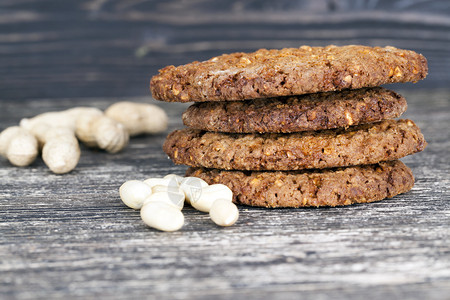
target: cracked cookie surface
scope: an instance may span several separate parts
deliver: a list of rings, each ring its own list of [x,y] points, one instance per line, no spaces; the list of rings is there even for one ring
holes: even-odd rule
[[[191,168],[187,170],[186,176],[193,176],[201,178],[210,184],[220,183],[228,186],[233,192],[234,202],[240,204],[272,208],[279,207],[308,207],[349,205],[356,203],[364,203],[377,201],[409,191],[414,186],[414,178],[410,169],[399,160],[370,165],[322,170],[294,171],[232,171],[198,168]]]
[[[266,132],[281,133],[320,130],[344,127],[360,124],[376,122],[381,120],[397,118],[406,110],[407,106],[405,98],[395,92],[379,87],[337,92],[320,93],[297,96],[282,97],[266,99],[257,99],[242,101],[198,102],[192,105],[183,113],[183,121],[186,126],[195,129],[216,132],[247,133],[262,133]]]
[[[163,146],[163,150],[177,164],[183,164],[195,167],[215,168],[229,170],[287,170],[316,169],[377,163],[383,161],[394,160],[423,150],[426,145],[424,138],[419,129],[411,120],[386,120],[381,122],[354,126],[344,129],[334,129],[319,131],[283,134],[268,133],[264,134],[239,134],[206,132],[187,128],[175,131],[169,134]]]
[[[428,70],[427,62],[425,57],[413,51],[400,49],[392,47],[372,47],[357,45],[351,45],[338,47],[332,45],[325,47],[315,47],[303,46],[299,48],[287,48],[279,50],[271,50],[263,49],[250,53],[238,53],[226,54],[201,62],[194,62],[176,67],[168,66],[160,70],[159,74],[152,77],[150,87],[154,99],[172,102],[241,100],[294,95],[378,86],[384,84],[400,82],[416,82],[426,77]]]

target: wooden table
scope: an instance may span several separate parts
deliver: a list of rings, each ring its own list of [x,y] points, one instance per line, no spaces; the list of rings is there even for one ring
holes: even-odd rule
[[[123,206],[118,195],[118,188],[126,180],[162,176],[171,173],[182,175],[187,168],[173,165],[160,148],[166,134],[133,138],[124,152],[113,154],[83,148],[80,163],[73,172],[63,175],[52,174],[39,159],[27,168],[15,168],[0,157],[0,299],[95,299],[161,299],[450,299],[450,96],[448,68],[449,24],[445,18],[445,5],[439,2],[431,12],[412,4],[398,23],[367,8],[360,19],[349,14],[327,17],[310,8],[312,18],[302,9],[303,20],[287,14],[292,22],[283,22],[279,12],[266,20],[257,11],[244,18],[245,4],[234,0],[232,8],[242,12],[232,18],[244,27],[228,29],[225,14],[217,9],[215,15],[200,15],[198,11],[214,9],[204,3],[190,5],[182,2],[98,1],[27,1],[5,0],[0,6],[5,12],[0,29],[0,74],[0,130],[17,123],[22,118],[53,110],[61,110],[78,105],[94,106],[103,109],[116,101],[125,100],[154,103],[147,91],[148,80],[161,66],[205,58],[233,49],[248,50],[272,44],[276,47],[290,46],[295,43],[326,44],[334,38],[340,43],[390,44],[419,50],[427,55],[431,66],[429,79],[415,85],[410,84],[390,86],[405,96],[409,107],[403,117],[413,119],[422,130],[429,144],[425,151],[402,159],[414,172],[416,183],[412,191],[381,202],[333,208],[307,209],[261,209],[241,206],[239,223],[229,228],[220,228],[213,224],[207,215],[186,207],[184,211],[186,223],[180,232],[168,233],[160,232],[143,225],[138,212]],[[181,127],[180,116],[187,105],[158,103],[170,116],[170,130]],[[415,13],[422,9],[426,11],[423,24],[413,26]],[[167,11],[171,9],[196,13],[173,17]],[[386,19],[402,28],[396,31],[382,25]],[[340,24],[342,31],[324,30],[333,24]],[[246,34],[253,38],[240,44]],[[439,19],[429,18],[433,10]],[[404,38],[395,40],[395,32]],[[309,28],[309,33],[298,29]],[[267,36],[258,38],[265,31]]]
[[[372,299],[392,298],[443,299],[450,291],[450,237],[449,148],[450,90],[431,91],[402,92],[408,100],[409,108],[406,117],[414,119],[421,128],[430,145],[423,152],[402,160],[412,168],[416,178],[416,184],[412,191],[382,202],[338,208],[302,209],[263,209],[240,207],[240,221],[231,228],[219,228],[212,223],[207,215],[186,207],[184,211],[186,223],[181,232],[163,233],[147,228],[140,219],[139,213],[124,206],[118,197],[118,188],[125,180],[162,176],[169,173],[184,174],[185,166],[173,166],[161,149],[165,135],[134,138],[124,152],[114,155],[83,148],[81,160],[75,171],[65,175],[53,175],[40,160],[26,168],[16,168],[1,159],[0,224],[1,228],[0,245],[0,292],[5,296],[13,298],[113,297],[144,296],[203,299],[222,298],[296,298],[300,292],[306,298],[328,297],[345,298],[368,297]],[[58,99],[27,102],[3,101],[1,119],[17,120],[22,116],[70,106],[71,101]],[[165,104],[173,129],[181,126],[180,115],[185,105]],[[121,99],[80,99],[77,103],[104,108],[112,101]],[[144,101],[149,99],[137,98],[131,100]]]

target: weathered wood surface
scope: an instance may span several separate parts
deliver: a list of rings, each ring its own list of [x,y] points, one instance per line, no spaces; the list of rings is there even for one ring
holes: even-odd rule
[[[124,152],[113,155],[83,148],[80,163],[74,172],[64,175],[53,175],[39,159],[28,168],[13,168],[4,158],[0,158],[0,299],[117,298],[184,299],[449,299],[450,286],[450,91],[447,86],[450,81],[450,6],[448,1],[381,0],[377,1],[216,1],[74,0],[1,0],[0,5],[0,129],[17,124],[20,119],[51,110],[61,110],[81,104],[104,108],[118,100],[149,101],[148,81],[162,66],[204,59],[226,52],[297,46],[303,44],[317,45],[358,43],[372,45],[390,45],[417,50],[428,58],[431,72],[426,80],[415,85],[409,84],[391,86],[407,98],[409,107],[405,117],[413,119],[421,128],[429,144],[424,152],[402,159],[415,173],[416,184],[411,192],[377,203],[339,208],[304,209],[263,209],[240,207],[240,219],[234,227],[218,228],[204,214],[187,207],[185,211],[186,224],[180,232],[164,233],[147,228],[141,221],[138,212],[124,207],[118,196],[118,188],[125,180],[184,173],[185,167],[173,165],[160,149],[166,134],[134,138]],[[186,105],[157,103],[170,113],[170,130],[181,126],[180,116]]]
[[[53,175],[40,160],[26,168],[14,168],[4,159],[0,160],[1,189],[0,194],[0,293],[3,299],[68,298],[126,298],[259,299],[322,298],[345,299],[353,298],[384,299],[447,299],[450,294],[450,178],[449,155],[450,139],[450,90],[420,91],[402,91],[408,100],[409,108],[405,116],[414,120],[421,127],[430,146],[423,152],[402,160],[413,169],[417,183],[411,192],[377,203],[339,208],[301,209],[263,209],[240,207],[240,221],[231,228],[220,228],[214,225],[207,216],[188,207],[184,210],[186,223],[180,232],[162,233],[146,227],[140,219],[139,213],[124,206],[118,196],[118,188],[124,181],[174,173],[182,175],[186,167],[172,165],[160,149],[165,135],[134,138],[123,153],[113,155],[84,148],[79,166],[69,175]],[[23,117],[53,109],[63,109],[72,105],[70,98],[24,102],[2,101],[1,129]],[[161,104],[171,115],[170,130],[181,126],[180,115],[186,106],[178,104]],[[77,99],[80,104],[104,108],[117,98]],[[150,98],[131,98],[136,101],[148,101]]]
[[[450,80],[450,1],[384,0],[357,1],[353,0],[313,0],[303,1],[281,0],[244,1],[234,0],[227,1],[133,0],[1,0],[0,7],[0,96],[7,99],[83,97],[111,97],[147,95],[149,77],[168,64],[178,65],[195,60],[203,60],[222,53],[236,51],[251,51],[262,47],[269,48],[296,47],[304,44],[319,45],[335,44],[339,45],[352,43],[379,46],[390,45],[419,51],[429,58],[430,76],[421,86],[445,86]]]

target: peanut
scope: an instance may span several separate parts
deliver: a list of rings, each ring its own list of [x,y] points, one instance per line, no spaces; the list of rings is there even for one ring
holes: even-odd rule
[[[209,212],[211,207],[215,200],[220,199],[225,199],[232,203],[232,196],[233,198],[232,192],[228,187],[222,184],[215,184],[202,188],[202,189],[197,198],[191,198],[190,203],[193,207],[200,211],[205,212]]]
[[[184,222],[184,217],[181,211],[172,205],[165,202],[157,201],[150,201],[143,206],[140,212],[141,217],[145,224],[156,229],[163,231],[177,231],[183,226]]]
[[[184,203],[185,198],[184,194],[179,192],[173,191],[164,191],[162,192],[152,192],[152,194],[144,200],[143,205],[144,207],[147,203],[152,202],[164,202],[173,206],[180,210],[182,210]]]
[[[154,186],[161,185],[165,186],[178,187],[178,183],[177,181],[172,179],[173,178],[149,178],[143,181],[148,185],[153,188]]]
[[[75,129],[75,133],[79,140],[84,143],[88,147],[98,147],[97,139],[94,130],[92,130],[94,122],[98,120],[99,118],[103,116],[103,112],[99,110],[92,110],[94,111],[87,112],[78,116],[76,120]]]
[[[145,103],[138,103],[123,101],[124,102],[119,102],[112,105],[105,110],[105,115],[123,124],[128,132],[130,136],[134,136],[146,133],[147,134],[154,134],[163,132],[167,129],[168,123],[168,118],[164,110],[154,105]]]
[[[149,178],[143,181],[132,180],[126,182],[120,187],[119,191],[121,199],[127,206],[137,209],[141,209],[140,215],[145,224],[156,229],[164,231],[175,231],[181,228],[184,223],[184,217],[181,211],[184,205],[184,201],[190,201],[191,205],[198,210],[209,213],[211,220],[219,226],[231,226],[236,222],[239,216],[239,212],[236,206],[232,201],[232,191],[226,186],[222,184],[209,185],[200,178],[192,177],[188,177],[184,178],[174,174],[170,174],[162,178]]]
[[[202,191],[202,188],[208,187],[208,183],[201,179],[196,177],[186,177],[181,181],[180,186],[181,190],[184,192],[185,196],[185,201],[190,204],[191,204],[192,199],[198,199]]]
[[[129,139],[129,135],[124,126],[120,123],[112,119],[105,116],[102,116],[93,122],[92,128],[98,147],[107,151],[111,153],[116,153],[122,150],[128,143]]]
[[[17,126],[13,126],[3,130],[0,134],[0,154],[8,159],[10,163],[16,166],[27,166],[33,162],[38,154],[38,143],[35,137],[30,133],[26,130]]]
[[[165,176],[164,175],[163,179],[171,181],[175,181],[178,186],[179,186],[184,179],[184,177],[174,174],[169,174]]]
[[[86,114],[92,113],[94,111],[100,111],[96,108],[86,107],[76,107],[67,110],[55,112],[49,112],[40,114],[32,118],[25,118],[20,121],[20,126],[30,131],[35,127],[40,124],[45,124],[51,127],[64,127],[69,128],[73,131],[75,131],[77,118],[81,115]]]
[[[120,123],[106,116],[100,111],[97,112],[93,111],[79,116],[76,121],[75,133],[80,140],[88,147],[97,147],[105,150],[111,153],[116,153],[125,148],[129,140],[129,135],[125,127]]]
[[[67,173],[74,169],[78,163],[81,154],[78,142],[72,130],[68,128],[62,128],[56,127],[50,129],[44,137],[44,144],[42,150],[42,158],[51,171],[57,174],[62,174]]]
[[[152,194],[151,187],[141,181],[135,180],[129,180],[122,184],[119,190],[120,197],[124,204],[131,208],[135,209],[139,209],[143,206],[144,200]]]
[[[183,191],[178,187],[177,186],[165,185],[154,185],[156,186],[152,186],[151,189],[153,193],[164,192],[169,192],[180,193],[184,195]]]
[[[227,199],[216,199],[211,206],[209,213],[211,220],[215,223],[220,226],[230,226],[234,224],[237,220],[239,216],[239,212],[236,205]]]
[[[43,128],[62,127],[67,128],[74,132],[82,142],[91,147],[98,147],[112,153],[115,153],[121,150],[127,145],[129,137],[125,128],[119,123],[105,116],[100,109],[89,107],[77,107],[66,110],[57,112],[47,112],[28,119],[21,119],[20,126],[32,132],[41,142],[43,138],[39,136],[39,132],[43,132]]]
[[[30,164],[38,154],[38,150],[42,148],[42,154],[44,161],[52,171],[59,174],[69,172],[77,165],[80,155],[80,150],[76,137],[89,147],[97,147],[112,153],[120,152],[128,143],[130,134],[135,135],[145,133],[158,133],[167,129],[167,116],[163,110],[151,104],[126,102],[120,102],[111,106],[107,111],[113,118],[109,117],[97,108],[87,107],[78,107],[56,112],[46,112],[31,118],[25,118],[20,121],[20,126],[2,133],[0,141],[0,155],[7,156],[10,162],[15,165],[22,166]],[[172,176],[172,180],[181,180]],[[52,138],[48,133],[51,132]]]

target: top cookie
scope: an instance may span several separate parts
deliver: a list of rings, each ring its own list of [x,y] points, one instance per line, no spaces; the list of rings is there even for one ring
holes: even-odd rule
[[[172,102],[240,100],[294,95],[378,86],[383,84],[399,82],[415,82],[426,77],[428,69],[425,57],[413,51],[399,49],[388,46],[383,48],[353,45],[339,47],[335,46],[319,47],[303,46],[299,48],[287,48],[279,50],[273,50],[261,49],[252,53],[235,53],[222,55],[203,62],[195,62],[177,67],[173,66],[168,66],[160,70],[160,73],[151,79],[151,91],[155,99]]]

